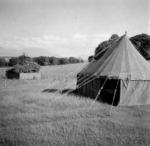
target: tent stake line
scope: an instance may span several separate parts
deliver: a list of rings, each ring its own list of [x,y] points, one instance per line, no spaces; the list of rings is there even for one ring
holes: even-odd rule
[[[108,48],[112,46],[112,44],[108,45],[105,49],[105,50],[101,51],[100,52],[95,55],[97,56],[93,56],[96,57],[101,54],[103,53],[103,51],[107,50]],[[85,71],[86,67],[87,66],[85,66],[82,71],[81,71],[79,76],[76,78],[79,79],[80,77],[82,72],[83,73]],[[90,62],[94,60],[94,58],[92,58],[90,61]],[[117,41],[114,41],[115,44],[118,40],[115,40]]]
[[[99,90],[96,97],[92,103],[90,107],[91,110],[92,106],[96,103],[95,102],[100,94],[102,89],[103,89],[104,86],[108,78],[108,76],[105,80],[105,81],[102,86]]]

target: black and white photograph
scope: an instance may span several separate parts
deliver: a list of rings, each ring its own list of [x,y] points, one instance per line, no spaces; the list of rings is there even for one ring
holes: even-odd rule
[[[150,146],[150,9],[150,0],[0,0],[0,146]]]

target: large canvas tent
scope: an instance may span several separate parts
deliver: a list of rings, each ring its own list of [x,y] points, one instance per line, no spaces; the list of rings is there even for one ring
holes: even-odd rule
[[[150,104],[150,65],[145,59],[137,50],[133,45],[129,39],[126,34],[125,34],[112,44],[107,50],[101,58],[97,60],[93,59],[82,71],[78,73],[77,78],[77,93],[81,95],[89,97],[94,98],[100,93],[97,99],[103,102],[106,102],[115,105],[139,105]]]

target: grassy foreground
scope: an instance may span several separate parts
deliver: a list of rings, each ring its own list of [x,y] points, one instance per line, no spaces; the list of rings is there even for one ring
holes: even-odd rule
[[[74,89],[76,84],[76,75],[86,64],[75,64],[73,65],[56,66],[48,67],[43,67],[41,71],[42,75],[42,79],[38,81],[36,80],[29,81],[17,80],[4,80],[5,68],[0,68],[0,146],[49,146],[99,146],[150,146],[150,105],[145,106],[119,107],[113,107],[111,117],[110,112],[111,107],[97,102],[90,108],[91,104],[93,104],[93,100],[72,95],[60,94],[58,89]],[[139,114],[139,110],[141,111],[141,115]]]

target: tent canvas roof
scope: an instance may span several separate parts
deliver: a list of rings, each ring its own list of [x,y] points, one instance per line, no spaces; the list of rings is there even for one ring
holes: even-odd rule
[[[117,41],[112,44],[101,58],[97,60],[93,59],[79,74],[83,76],[107,76],[115,78],[125,79],[136,80],[150,80],[150,65],[140,53],[138,52],[129,39],[125,33],[118,41]]]

